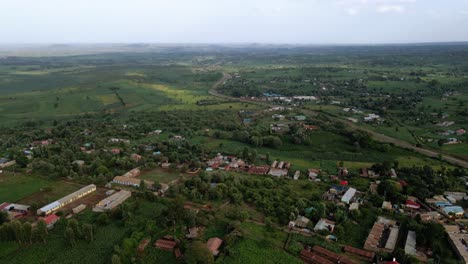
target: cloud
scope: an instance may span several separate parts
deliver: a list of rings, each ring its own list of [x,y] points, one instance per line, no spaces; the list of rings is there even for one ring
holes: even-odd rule
[[[458,12],[460,13],[458,14],[467,15],[468,15],[468,10],[462,10]]]
[[[401,5],[380,5],[382,6],[378,6],[376,10],[380,13],[403,13],[405,10],[405,6]]]
[[[352,8],[349,8],[345,10],[348,15],[353,16],[357,15],[359,12],[360,11],[356,8],[350,7]]]

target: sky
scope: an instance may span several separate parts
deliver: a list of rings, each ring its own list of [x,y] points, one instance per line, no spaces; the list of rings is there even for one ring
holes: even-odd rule
[[[23,43],[268,43],[309,44],[366,44],[468,41],[468,0],[0,0],[0,44]]]

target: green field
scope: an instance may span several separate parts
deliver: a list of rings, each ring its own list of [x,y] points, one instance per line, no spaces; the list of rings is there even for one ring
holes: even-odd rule
[[[27,175],[19,174],[21,173],[14,174],[7,172],[2,173],[4,174],[0,174],[0,202],[16,202],[28,196],[40,191],[42,188],[47,187],[53,185],[53,182],[41,179],[37,177]]]

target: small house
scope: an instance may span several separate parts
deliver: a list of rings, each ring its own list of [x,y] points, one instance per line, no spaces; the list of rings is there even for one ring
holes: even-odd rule
[[[215,237],[214,238],[210,238],[207,242],[207,244],[206,244],[208,248],[213,255],[213,256],[217,256],[219,253],[219,249],[223,242],[223,240],[219,238]]]

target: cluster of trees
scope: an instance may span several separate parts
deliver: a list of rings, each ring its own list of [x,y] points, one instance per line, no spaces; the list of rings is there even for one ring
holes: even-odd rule
[[[76,219],[71,219],[67,221],[67,226],[65,229],[64,233],[64,237],[69,245],[73,248],[75,246],[78,240],[82,239],[86,241],[90,242],[94,240],[94,229],[92,224],[87,223],[80,225]]]
[[[43,220],[39,220],[35,228],[28,222],[23,223],[16,220],[12,221],[3,223],[0,227],[0,241],[14,241],[20,244],[30,244],[34,242],[45,242],[48,233],[46,224]]]

